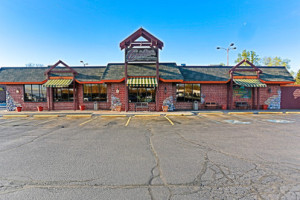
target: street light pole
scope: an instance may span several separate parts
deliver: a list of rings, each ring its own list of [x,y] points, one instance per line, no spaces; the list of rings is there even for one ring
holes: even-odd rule
[[[89,64],[84,62],[85,61],[79,61],[83,64],[84,67],[87,65]]]
[[[229,66],[229,51],[231,50],[235,50],[236,48],[234,45],[234,43],[231,43],[228,48],[221,47],[217,47],[218,51],[220,49],[222,49],[226,50],[227,54],[227,66]]]

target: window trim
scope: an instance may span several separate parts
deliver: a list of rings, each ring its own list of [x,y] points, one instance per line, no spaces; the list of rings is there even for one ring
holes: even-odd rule
[[[45,88],[45,97],[44,99],[46,100],[40,101],[34,101],[26,100],[25,94],[26,94],[25,86],[28,85],[30,85],[31,88],[30,91],[31,96],[34,96],[31,94],[33,94],[32,90],[32,86],[35,85],[39,86],[39,99],[42,99],[41,94],[41,87],[43,87],[43,85],[41,84],[24,84],[23,87],[23,101],[27,103],[42,103],[47,102],[47,91]]]
[[[82,84],[82,92],[83,92],[82,94],[83,102],[108,102],[108,84],[103,83],[101,84],[96,84],[90,83],[88,84]],[[99,85],[100,87],[98,87],[98,94],[100,95],[103,94],[99,92],[101,91],[101,85],[106,85],[106,100],[98,100],[84,101],[85,96],[85,92],[84,89],[85,85],[89,85],[91,89],[92,86],[90,85]],[[90,93],[91,94],[92,94],[91,90]]]
[[[178,83],[174,86],[176,86],[176,102],[188,102],[201,101],[201,84],[197,83]],[[188,84],[192,85],[192,99],[191,101],[186,100],[185,95],[186,91],[185,93],[186,89],[186,84]],[[177,98],[177,89],[179,84],[185,85],[182,87],[184,88],[183,95],[183,100],[178,101]],[[200,88],[199,87],[200,91],[200,94],[199,99],[193,99],[194,98],[193,96],[194,92],[193,94],[194,89],[194,85],[198,84],[197,85],[199,84]]]

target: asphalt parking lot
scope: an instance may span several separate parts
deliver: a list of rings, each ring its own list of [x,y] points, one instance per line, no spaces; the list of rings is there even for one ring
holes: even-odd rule
[[[300,133],[299,129],[300,119],[300,114],[251,114],[247,115],[213,114],[202,114],[193,116],[94,116],[90,118],[69,118],[65,117],[47,118],[0,118],[0,199],[7,200],[26,199],[111,199],[115,200],[124,199],[174,200],[189,199],[300,199]]]

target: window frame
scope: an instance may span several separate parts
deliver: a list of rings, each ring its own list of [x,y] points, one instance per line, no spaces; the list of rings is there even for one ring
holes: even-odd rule
[[[62,87],[52,88],[53,96],[52,101],[53,99],[53,103],[66,102],[73,102],[74,100],[74,96],[73,83],[70,85],[68,86],[70,87]],[[60,92],[60,97],[62,98],[63,95],[62,90],[64,89],[66,90],[67,88],[68,92],[68,100],[60,100],[56,101],[55,98],[56,97],[57,97],[56,93],[57,94],[59,93],[55,92],[56,89],[56,92],[59,88]],[[70,96],[70,90],[73,90],[73,95]],[[73,98],[72,100],[69,99]]]
[[[199,83],[179,83],[177,84],[176,85],[176,102],[191,102],[196,101],[200,102],[201,100],[201,84]],[[183,97],[180,98],[182,99],[178,101],[178,96],[177,98],[178,90],[178,85],[183,85]],[[198,98],[194,97],[194,85],[199,85],[200,95]],[[190,98],[186,98],[186,86],[187,84],[191,85],[191,96]],[[181,91],[180,93],[182,93]]]
[[[154,103],[156,102],[156,92],[157,88],[155,87],[135,87],[129,86],[128,89],[128,102],[131,103],[137,103],[141,102]],[[137,98],[142,95],[139,94],[145,94],[147,95],[143,98],[147,100],[147,96],[151,95],[152,98],[151,101],[142,101],[138,100],[142,98]],[[136,94],[136,101],[131,101],[129,97],[130,95],[131,94]],[[136,89],[136,93],[130,93],[130,89],[132,88],[135,88]],[[141,93],[141,89],[144,89],[145,91],[145,93]],[[151,90],[153,91],[154,90],[153,94],[152,92],[151,94]]]
[[[91,83],[93,84],[82,84],[83,86],[82,85],[83,96],[83,101],[86,102],[108,102],[108,85],[104,83],[100,84],[95,84]],[[93,100],[94,96],[93,98],[92,88],[92,85],[97,85],[98,87],[98,93],[97,97],[101,99],[98,100]],[[88,92],[89,96],[85,96],[85,87],[88,86]],[[106,93],[101,93],[102,88],[101,87],[101,86],[105,86],[106,90]],[[103,94],[105,94],[105,100],[101,100]],[[85,101],[84,100],[86,98],[91,98],[91,100]]]
[[[42,84],[24,84],[23,87],[23,98],[24,102],[39,103],[43,102],[47,102],[47,92],[46,88],[44,89],[45,93],[45,97],[42,97],[42,90],[43,86]],[[33,98],[34,100],[33,95],[34,97],[33,92],[33,87],[31,86],[35,85],[33,86],[39,86],[38,89],[38,94],[37,99],[44,99],[41,101],[34,101]],[[27,87],[25,86],[30,86],[30,91],[29,95],[31,96],[32,100],[28,100],[28,96],[26,99],[26,93],[28,93],[25,88]]]

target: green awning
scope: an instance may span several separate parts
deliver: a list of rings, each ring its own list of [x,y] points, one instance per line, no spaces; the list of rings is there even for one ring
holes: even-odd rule
[[[234,82],[238,85],[246,87],[267,87],[267,85],[263,83],[258,79],[233,79]]]
[[[128,78],[127,83],[128,86],[139,87],[156,87],[157,85],[157,79],[153,77],[149,77],[147,78]]]
[[[49,80],[44,84],[42,85],[45,87],[67,87],[74,81],[71,79],[57,79],[53,80]]]

